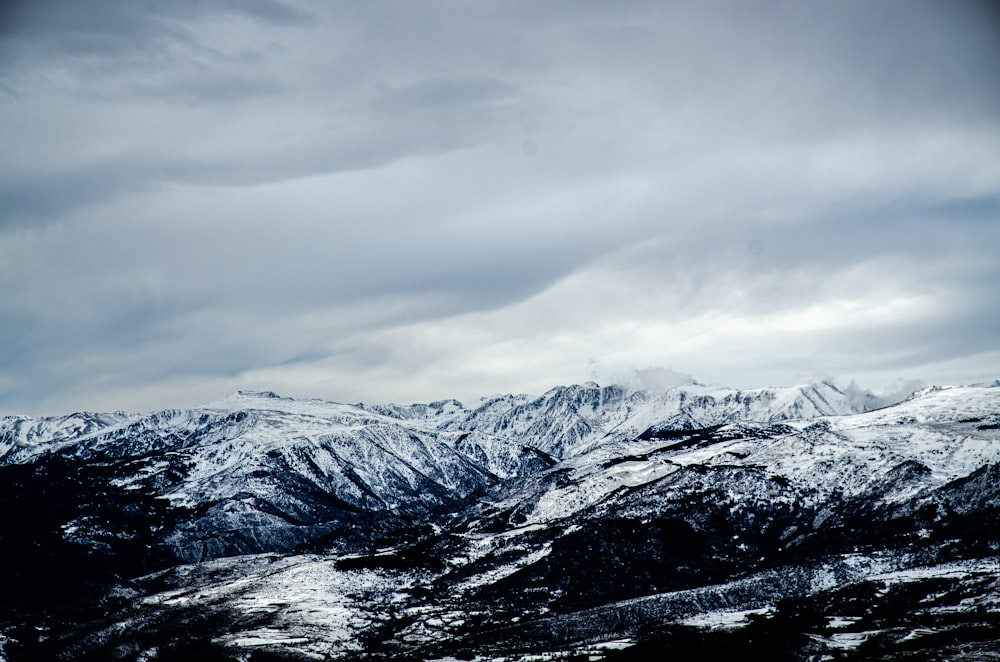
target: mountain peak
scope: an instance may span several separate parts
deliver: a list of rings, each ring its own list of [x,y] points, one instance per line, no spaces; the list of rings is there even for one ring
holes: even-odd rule
[[[270,390],[238,390],[235,395],[238,397],[274,399],[283,399],[281,396]]]
[[[39,584],[52,593],[50,614],[60,614],[63,593],[78,598],[77,578],[96,586],[94,601],[118,594],[121,576],[138,598],[93,623],[76,623],[49,639],[68,657],[112,658],[137,639],[146,648],[128,659],[179,659],[176,624],[197,620],[232,659],[246,659],[261,642],[287,657],[371,655],[393,659],[451,659],[479,651],[501,652],[591,650],[597,639],[640,645],[672,623],[728,623],[753,613],[750,636],[771,632],[784,648],[790,614],[809,613],[801,659],[811,659],[824,641],[834,649],[862,633],[912,652],[912,622],[951,625],[964,608],[969,632],[978,632],[996,599],[996,569],[1000,391],[992,387],[929,388],[905,402],[871,412],[869,392],[823,380],[790,387],[741,390],[682,383],[660,393],[587,383],[558,387],[541,396],[506,395],[467,409],[455,399],[410,405],[368,405],[282,398],[269,391],[244,391],[200,408],[131,416],[77,414],[46,419],[0,419],[0,513],[14,513],[0,530],[14,559],[5,581],[16,584],[3,606],[19,609]],[[0,652],[8,641],[35,646],[36,612],[24,609],[15,629],[0,622]],[[46,640],[18,659],[53,659]],[[878,625],[869,621],[863,595],[879,600]],[[939,601],[947,621],[925,620]],[[266,618],[246,618],[247,606],[264,608]],[[954,659],[950,650],[929,652],[924,658]]]

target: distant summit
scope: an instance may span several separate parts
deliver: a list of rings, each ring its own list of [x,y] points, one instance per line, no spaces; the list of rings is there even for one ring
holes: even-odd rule
[[[238,396],[256,398],[281,399],[281,396],[272,391],[266,390],[262,391],[258,390],[240,390],[235,394]]]

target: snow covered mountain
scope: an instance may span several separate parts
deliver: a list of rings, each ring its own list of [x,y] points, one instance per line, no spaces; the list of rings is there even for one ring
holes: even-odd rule
[[[247,391],[193,410],[139,415],[87,414],[45,419],[9,417],[0,422],[0,544],[7,552],[6,585],[14,590],[0,602],[0,659],[177,659],[194,655],[214,659],[319,659],[366,655],[374,659],[626,657],[696,650],[723,653],[756,644],[761,652],[795,658],[906,653],[961,659],[1000,649],[1000,564],[1000,387],[931,388],[885,409],[863,411],[870,401],[821,382],[794,388],[740,391],[688,384],[659,393],[587,384],[555,388],[540,396],[496,396],[467,407],[453,400],[421,405],[344,405]]]
[[[92,486],[99,492],[110,489],[168,501],[170,515],[177,520],[155,543],[162,551],[188,563],[238,554],[291,550],[321,539],[350,548],[358,540],[339,532],[378,512],[381,526],[400,523],[509,478],[535,473],[575,454],[664,429],[692,429],[729,421],[765,422],[853,412],[849,399],[832,385],[822,382],[794,388],[741,391],[686,385],[658,394],[593,384],[555,388],[540,396],[502,396],[486,399],[470,410],[453,400],[421,405],[353,406],[313,400],[299,401],[271,393],[243,392],[189,411],[167,410],[147,416],[87,413],[45,419],[5,418],[0,426],[0,464],[66,464],[66,472],[89,472],[99,465],[111,473]],[[86,511],[64,526],[82,541],[90,529],[103,533],[108,528]]]
[[[731,421],[770,421],[852,411],[845,396],[826,382],[785,390],[737,391],[688,386],[657,395],[592,384],[556,388],[539,397],[503,396],[486,400],[470,411],[455,401],[406,406],[355,406],[315,401],[297,401],[268,393],[244,392],[190,411],[167,410],[147,416],[87,413],[46,419],[5,418],[0,426],[0,464],[23,464],[54,456],[65,462],[122,464],[124,470],[112,483],[117,487],[163,497],[179,508],[202,509],[210,521],[196,524],[203,547],[180,550],[187,561],[241,552],[282,550],[328,531],[316,522],[330,519],[334,510],[409,512],[426,510],[506,478],[534,472],[593,445],[633,438],[653,423],[669,429],[685,429]],[[233,531],[240,541],[220,541],[211,531]],[[299,483],[296,490],[286,490],[289,479]]]

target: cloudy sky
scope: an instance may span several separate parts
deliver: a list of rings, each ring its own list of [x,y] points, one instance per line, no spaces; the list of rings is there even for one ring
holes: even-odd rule
[[[559,383],[619,380],[651,366],[669,366],[706,382],[744,387],[791,384],[826,375],[880,389],[898,379],[966,383],[1000,378],[1000,12],[990,2],[651,2],[528,1],[314,2],[285,0],[21,0],[0,6],[0,413],[53,414],[85,409],[142,411],[203,403],[244,387],[343,401],[418,401],[510,391],[539,392]]]

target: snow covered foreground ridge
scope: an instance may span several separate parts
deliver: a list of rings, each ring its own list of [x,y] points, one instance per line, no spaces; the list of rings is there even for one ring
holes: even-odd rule
[[[992,659],[1000,643],[1000,387],[931,388],[881,410],[823,382],[790,389],[728,390],[688,384],[658,394],[590,384],[555,388],[541,396],[496,396],[469,408],[453,400],[421,405],[348,405],[246,392],[193,410],[4,420],[0,433],[0,542],[9,558],[0,582],[12,588],[0,602],[0,655],[14,659],[558,659],[575,655],[617,659],[757,652],[776,658]]]

